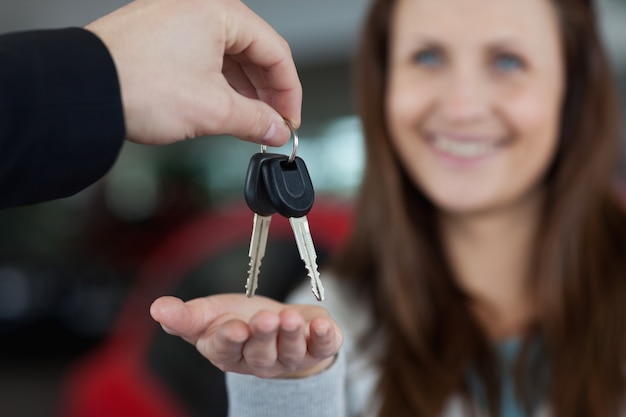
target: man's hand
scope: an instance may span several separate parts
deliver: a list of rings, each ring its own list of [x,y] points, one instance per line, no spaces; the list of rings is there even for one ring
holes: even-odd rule
[[[128,140],[146,144],[163,144],[204,135],[228,134],[250,141],[276,146],[284,144],[289,138],[290,132],[283,119],[287,119],[297,128],[300,124],[302,95],[301,86],[288,44],[263,20],[238,0],[136,0],[85,27],[99,36],[108,48],[115,62],[120,80]]]

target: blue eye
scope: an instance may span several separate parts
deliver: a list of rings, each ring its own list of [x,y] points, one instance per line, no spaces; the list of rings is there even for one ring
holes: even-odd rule
[[[494,65],[497,70],[504,72],[511,72],[519,70],[524,68],[524,64],[521,59],[512,55],[504,54],[496,57],[495,60]]]
[[[434,50],[426,50],[417,52],[414,56],[413,61],[418,64],[425,67],[436,67],[442,64],[443,59],[440,53]]]

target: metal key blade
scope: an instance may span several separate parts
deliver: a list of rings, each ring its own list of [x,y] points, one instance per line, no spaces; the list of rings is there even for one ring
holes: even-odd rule
[[[311,236],[308,221],[305,215],[301,217],[294,217],[288,218],[292,227],[301,259],[303,260],[308,271],[308,275],[311,281],[312,291],[318,301],[324,301],[324,290],[318,270],[317,261],[317,256]]]
[[[248,272],[248,278],[246,284],[246,293],[247,297],[253,297],[258,286],[258,279],[262,259],[265,253],[268,234],[271,220],[271,216],[262,216],[255,213],[253,221],[253,228],[249,251],[250,262],[249,264],[250,268]]]

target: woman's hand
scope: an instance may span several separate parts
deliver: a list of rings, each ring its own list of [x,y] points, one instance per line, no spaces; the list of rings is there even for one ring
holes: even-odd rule
[[[283,378],[302,377],[321,372],[331,364],[343,341],[343,335],[339,327],[330,317],[325,309],[311,305],[286,305],[261,296],[249,298],[242,294],[227,294],[200,298],[185,302],[173,297],[161,297],[152,304],[150,311],[153,318],[170,334],[179,336],[195,346],[201,354],[223,371],[254,375],[261,377],[279,377]]]

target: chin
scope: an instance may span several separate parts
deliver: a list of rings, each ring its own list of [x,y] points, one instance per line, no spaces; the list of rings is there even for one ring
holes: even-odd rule
[[[461,193],[447,193],[443,196],[442,193],[437,193],[429,194],[429,197],[438,210],[443,213],[458,216],[471,216],[483,214],[491,212],[499,206],[491,199],[484,196],[475,195],[459,192]]]

